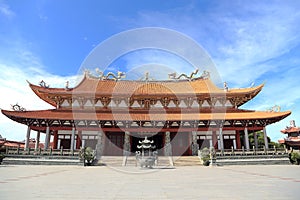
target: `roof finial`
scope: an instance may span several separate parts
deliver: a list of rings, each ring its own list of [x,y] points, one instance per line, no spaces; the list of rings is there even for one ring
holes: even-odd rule
[[[291,120],[290,123],[290,127],[296,127],[295,120]]]
[[[48,86],[44,80],[41,80],[39,84],[40,86],[45,88],[49,88],[49,84]]]
[[[150,77],[150,73],[147,71],[146,71],[143,78],[142,76],[139,80],[148,82],[149,80],[153,80],[151,81],[156,80],[152,77]]]
[[[224,82],[224,91],[228,92],[228,87],[227,82]]]
[[[65,89],[68,90],[69,88],[69,81],[66,81]]]
[[[210,72],[206,70],[204,70],[201,76],[201,78],[206,79],[210,78]]]

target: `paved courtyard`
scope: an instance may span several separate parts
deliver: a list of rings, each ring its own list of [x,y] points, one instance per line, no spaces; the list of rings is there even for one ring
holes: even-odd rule
[[[184,167],[153,169],[149,170],[132,167],[115,168],[106,166],[98,167],[64,166],[0,166],[0,200],[11,199],[273,199],[299,199],[300,177],[300,166],[237,166],[215,167]]]

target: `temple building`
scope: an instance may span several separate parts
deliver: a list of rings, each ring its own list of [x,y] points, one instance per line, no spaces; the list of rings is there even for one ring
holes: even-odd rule
[[[30,87],[37,96],[55,108],[48,110],[29,111],[17,108],[12,110],[0,110],[3,114],[12,120],[27,126],[25,148],[28,148],[32,130],[36,131],[36,142],[40,142],[40,134],[45,134],[44,148],[49,149],[52,140],[54,149],[68,149],[73,150],[89,146],[99,151],[103,155],[129,155],[137,151],[138,141],[145,137],[153,140],[159,155],[196,155],[199,149],[206,147],[213,147],[218,150],[235,149],[250,150],[248,133],[263,130],[266,150],[268,147],[266,126],[287,117],[292,112],[244,110],[239,107],[256,96],[263,89],[263,84],[255,87],[234,89],[229,87],[224,82],[224,88],[217,87],[210,78],[208,72],[197,77],[189,76],[171,76],[169,80],[150,80],[146,78],[142,80],[121,80],[121,72],[118,77],[111,73],[105,76],[96,77],[86,72],[81,82],[75,87],[70,89],[68,85],[64,88],[52,88],[43,83],[36,85],[29,83]]]
[[[279,139],[278,142],[282,144],[285,144],[287,149],[300,149],[300,127],[296,127],[295,121],[293,120],[290,121],[290,126],[288,126],[283,130],[281,130],[281,133],[286,134],[287,134],[285,138]]]

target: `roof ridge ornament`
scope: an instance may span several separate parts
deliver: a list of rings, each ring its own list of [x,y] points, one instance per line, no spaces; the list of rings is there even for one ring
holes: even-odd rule
[[[19,103],[15,103],[17,104],[11,105],[11,108],[15,111],[19,111],[23,112],[27,110],[26,109],[18,104]]]
[[[176,75],[177,77],[177,73],[175,72],[168,74],[170,80],[171,79],[178,80],[182,78],[183,77],[188,80],[194,79],[193,78],[193,76],[197,74],[199,70],[198,68],[196,69],[194,69],[196,70],[192,72],[189,76],[184,73],[180,74],[177,78]]]
[[[98,78],[101,80],[115,80],[117,81],[123,79],[121,78],[126,78],[126,73],[124,72],[118,71],[117,74],[112,73],[114,72],[109,72],[105,75],[104,76],[104,72],[100,70],[98,69],[100,68],[96,68],[95,70],[98,75],[99,76],[94,77],[96,76],[93,77]],[[89,71],[88,71],[87,75],[91,75]],[[113,77],[111,78],[108,77]]]
[[[271,107],[272,108],[267,109],[267,112],[280,112],[281,108],[279,105],[275,105]]]
[[[50,85],[47,85],[45,81],[43,80],[42,79],[39,83],[40,86],[45,88],[49,88]]]
[[[142,77],[138,80],[142,81],[146,81],[146,82],[150,81],[154,81],[156,80],[152,77],[150,77],[149,73],[150,75],[150,73],[146,71],[144,77]]]

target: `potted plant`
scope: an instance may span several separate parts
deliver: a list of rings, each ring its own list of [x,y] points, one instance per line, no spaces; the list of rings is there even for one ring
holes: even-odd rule
[[[1,164],[5,156],[3,155],[5,154],[0,153],[0,164]]]
[[[210,153],[209,149],[205,147],[206,148],[204,148],[200,151],[200,155],[199,156],[201,161],[204,166],[209,166],[210,162]]]
[[[4,153],[2,152],[5,152],[5,149],[3,145],[1,145],[0,148],[0,165],[5,157]]]
[[[299,165],[300,163],[300,153],[298,152],[292,152],[289,154],[290,162],[293,164]]]
[[[84,162],[84,166],[91,166],[93,162],[95,159],[95,154],[94,150],[90,147],[85,147],[87,148],[82,148],[80,151],[80,157],[83,161]]]

